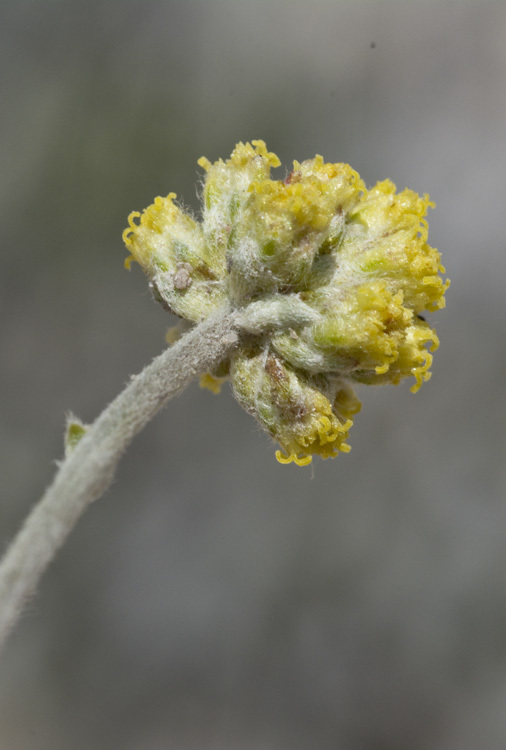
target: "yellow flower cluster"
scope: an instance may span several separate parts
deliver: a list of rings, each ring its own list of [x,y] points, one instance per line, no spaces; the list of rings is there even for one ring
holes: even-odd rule
[[[346,438],[360,404],[349,383],[399,383],[403,378],[414,376],[413,392],[430,377],[431,353],[439,346],[437,335],[420,313],[444,307],[444,294],[448,286],[438,252],[427,244],[428,225],[424,217],[432,202],[407,189],[399,193],[388,179],[368,191],[357,173],[346,164],[327,164],[320,155],[301,163],[296,162],[285,180],[272,180],[269,171],[281,163],[262,141],[237,145],[229,160],[212,163],[203,157],[198,163],[206,170],[202,222],[196,222],[174,203],[175,193],[158,199],[141,214],[133,212],[123,236],[130,254],[127,265],[136,260],[150,277],[155,296],[174,313],[195,324],[224,304],[250,312],[250,325],[239,349],[212,374],[204,376],[202,383],[217,393],[223,380],[229,378],[236,398],[281,446],[276,455],[282,463],[308,464],[314,454],[326,458],[349,450]]]

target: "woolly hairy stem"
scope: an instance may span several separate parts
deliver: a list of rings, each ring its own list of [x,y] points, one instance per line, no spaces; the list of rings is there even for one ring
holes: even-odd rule
[[[237,343],[237,316],[225,308],[187,333],[178,342],[158,356],[139,374],[133,378],[123,391],[102,413],[88,429],[72,451],[62,462],[52,483],[29,516],[0,563],[0,647],[4,642],[20,615],[24,604],[35,588],[42,574],[88,505],[101,496],[109,487],[122,454],[133,438],[165,404],[168,400],[179,393],[198,375],[210,369],[230,353]]]

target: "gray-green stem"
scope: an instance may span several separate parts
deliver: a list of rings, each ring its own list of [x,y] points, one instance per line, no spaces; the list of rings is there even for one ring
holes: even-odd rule
[[[225,308],[189,331],[175,344],[160,355],[138,375],[134,377],[119,396],[110,404],[87,430],[76,446],[62,462],[52,483],[29,516],[0,563],[0,647],[5,641],[21,613],[25,603],[35,589],[42,574],[87,507],[107,490],[112,481],[121,456],[133,438],[171,398],[179,393],[197,376],[211,369],[234,349],[238,340],[238,315]]]

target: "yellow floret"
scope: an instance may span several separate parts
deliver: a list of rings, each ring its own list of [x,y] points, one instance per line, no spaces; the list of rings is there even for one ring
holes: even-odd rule
[[[199,384],[201,388],[206,389],[216,395],[220,393],[223,384],[227,381],[228,377],[216,377],[208,373],[204,373],[200,378]]]

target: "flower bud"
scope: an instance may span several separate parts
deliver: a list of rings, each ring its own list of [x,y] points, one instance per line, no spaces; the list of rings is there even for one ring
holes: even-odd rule
[[[319,455],[323,458],[334,457],[339,451],[348,452],[351,448],[346,442],[348,431],[353,423],[351,417],[361,406],[350,388],[337,378],[319,376],[311,377],[294,370],[267,347],[263,349],[256,348],[239,350],[232,358],[230,375],[234,394],[241,405],[260,422],[262,426],[280,445],[285,454],[278,451],[276,455],[281,463],[294,462],[299,465],[310,463],[312,455]]]
[[[448,286],[438,252],[427,244],[428,225],[424,217],[432,202],[407,188],[398,194],[394,184],[387,180],[368,190],[358,174],[346,164],[326,164],[321,156],[294,165],[285,180],[271,180],[270,171],[281,163],[262,141],[237,145],[229,160],[212,163],[203,157],[198,163],[206,170],[201,224],[195,221],[174,204],[175,193],[160,199],[142,213],[133,212],[123,238],[131,254],[126,265],[136,259],[150,277],[155,296],[166,307],[193,324],[225,305],[239,309],[244,336],[237,352],[201,383],[216,391],[224,378],[229,376],[236,397],[284,449],[276,454],[281,462],[309,463],[313,454],[325,458],[350,449],[345,440],[359,403],[348,383],[396,384],[406,377],[415,377],[413,392],[429,377],[433,351],[438,347],[438,336],[419,313],[445,307],[444,294]]]
[[[213,252],[214,248],[205,243],[201,226],[174,204],[175,193],[170,193],[166,198],[158,197],[141,215],[137,212],[132,212],[129,217],[129,226],[123,233],[123,240],[131,254],[125,263],[128,269],[133,260],[139,263],[150,278],[155,296],[174,313],[192,322],[203,320],[226,301],[225,292],[225,271],[223,258]],[[140,216],[139,225],[135,220]]]

